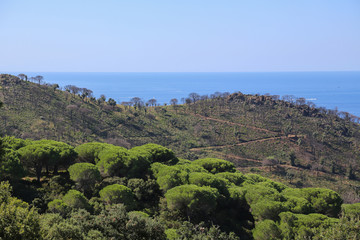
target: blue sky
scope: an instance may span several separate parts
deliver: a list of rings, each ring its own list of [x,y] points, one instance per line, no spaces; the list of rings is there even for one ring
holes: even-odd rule
[[[360,71],[360,0],[184,0],[62,0],[0,0],[0,72],[9,71],[102,72],[229,72],[260,71]]]

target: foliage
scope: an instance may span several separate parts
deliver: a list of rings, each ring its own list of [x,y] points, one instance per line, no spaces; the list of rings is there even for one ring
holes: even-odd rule
[[[131,190],[131,189],[125,186],[117,184],[113,184],[106,187],[99,192],[101,199],[107,204],[117,204],[121,203],[125,205],[129,209],[130,209],[134,208],[135,202],[134,195]]]
[[[327,215],[331,217],[337,217],[341,210],[342,200],[338,193],[328,189],[313,188],[293,189],[289,188],[289,189],[284,190],[283,195],[286,197],[294,197],[303,198],[308,201],[311,205],[312,211],[313,212],[319,213]]]
[[[100,152],[107,148],[111,147],[112,145],[104,143],[96,142],[88,142],[90,143],[85,143],[80,145],[75,148],[76,153],[77,151],[79,161],[82,162],[86,162],[90,163],[95,164],[98,162]]]
[[[145,159],[151,163],[159,162],[162,163],[168,162],[169,163],[175,163],[178,161],[173,151],[169,149],[159,145],[155,144],[146,144],[141,146],[132,148],[129,152],[131,154],[129,155],[134,154],[137,158],[141,158]]]
[[[39,239],[40,235],[39,215],[34,208],[30,208],[28,204],[22,201],[11,196],[11,188],[8,183],[2,182],[0,186],[0,239]]]
[[[199,218],[206,216],[215,210],[217,203],[217,198],[219,197],[219,193],[216,189],[209,187],[200,187],[195,185],[189,184],[191,185],[183,185],[175,187],[169,190],[165,195],[167,203],[168,208],[173,211],[178,210],[184,214],[184,216],[193,217],[197,216]]]
[[[90,163],[76,163],[69,167],[68,170],[70,175],[70,179],[76,182],[79,188],[85,191],[91,191],[94,187],[96,182],[100,181],[101,178],[100,173],[96,166]]]
[[[282,239],[281,236],[281,232],[279,229],[279,228],[275,222],[271,220],[265,220],[258,223],[253,231],[253,236],[255,240],[269,240]]]
[[[230,182],[238,186],[239,186],[244,182],[246,178],[242,173],[238,172],[219,172],[221,173],[217,173],[216,176],[226,179]]]
[[[76,190],[69,190],[66,195],[62,198],[62,201],[68,206],[74,209],[80,209],[78,208],[85,209],[89,209],[90,207],[88,201],[84,195],[80,192]]]
[[[360,203],[357,203],[353,204],[344,204],[340,207],[342,207],[342,213],[344,217],[356,219],[356,218],[360,218]]]
[[[193,161],[193,164],[196,164],[201,166],[211,173],[228,172],[235,172],[235,168],[234,164],[228,161],[220,159],[210,158],[203,158],[205,159],[200,159]]]
[[[99,160],[97,164],[98,167],[103,176],[122,176],[126,175],[127,165],[129,161],[129,158],[127,152],[128,151],[124,148],[118,147],[113,146],[101,151],[98,156]]]
[[[166,232],[167,239],[172,240],[178,239],[185,240],[191,239],[198,240],[208,239],[225,240],[238,240],[241,238],[237,237],[234,233],[228,233],[222,232],[218,226],[213,225],[209,227],[205,226],[203,222],[197,225],[195,225],[189,222],[183,222],[181,226],[177,229],[167,229]]]
[[[194,172],[189,174],[189,182],[190,184],[194,184],[200,186],[208,186],[214,188],[216,188],[219,192],[219,193],[223,194],[227,196],[229,195],[227,187],[228,183],[229,184],[227,180],[216,175],[208,173],[198,172]]]

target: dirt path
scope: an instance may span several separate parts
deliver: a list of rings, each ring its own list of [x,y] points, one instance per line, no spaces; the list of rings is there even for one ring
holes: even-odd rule
[[[209,117],[206,117],[199,114],[195,114],[193,115],[207,120],[209,120],[224,123],[226,124],[239,126],[248,128],[260,131],[263,131],[269,133],[275,134],[279,134],[280,133],[272,131],[265,129],[256,127],[247,125],[246,124],[236,123],[225,120],[217,119]]]
[[[235,144],[226,145],[212,146],[207,147],[191,148],[190,151],[198,151],[212,149],[220,149],[227,148],[235,146],[240,146],[252,143],[261,142],[272,140],[281,139],[286,139],[289,137],[285,136],[281,136],[277,137],[271,137],[254,140],[249,141],[241,143]]]

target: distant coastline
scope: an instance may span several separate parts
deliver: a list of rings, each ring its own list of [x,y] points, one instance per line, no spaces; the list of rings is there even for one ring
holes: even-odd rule
[[[215,92],[235,92],[239,91],[248,94],[256,94],[289,95],[293,95],[297,97],[302,97],[309,101],[313,101],[316,106],[331,109],[337,108],[341,111],[345,111],[357,116],[360,116],[360,78],[360,71],[352,71],[346,72],[343,71],[339,72],[234,72],[222,73],[218,72],[202,73],[115,73],[111,72],[107,73],[83,73],[65,72],[61,73],[51,72],[23,72],[29,75],[40,75],[44,76],[44,81],[50,83],[57,83],[62,87],[70,84],[90,89],[94,91],[94,95],[98,97],[103,94],[114,99],[119,102],[128,100],[134,97],[139,97],[145,100],[156,98],[159,104],[169,103],[170,99],[175,98],[180,99],[188,96],[189,93],[196,92],[202,95],[211,94]],[[3,72],[16,75],[21,72]]]

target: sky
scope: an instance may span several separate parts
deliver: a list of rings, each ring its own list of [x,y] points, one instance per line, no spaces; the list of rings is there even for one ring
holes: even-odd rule
[[[360,71],[360,0],[354,0],[150,0],[30,0],[0,0],[0,72],[190,72],[261,72],[284,71]]]

